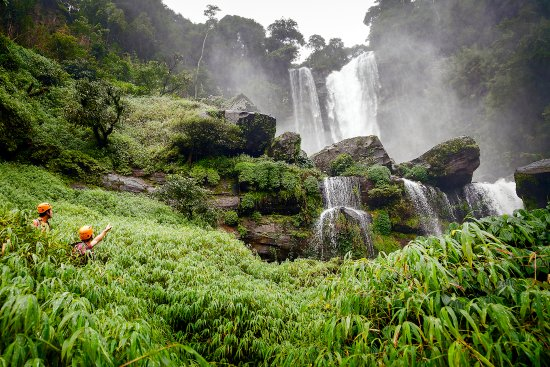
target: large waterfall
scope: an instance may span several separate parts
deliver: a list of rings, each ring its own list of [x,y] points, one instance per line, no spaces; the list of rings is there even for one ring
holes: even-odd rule
[[[523,202],[517,195],[515,189],[515,183],[504,179],[500,179],[493,183],[479,183],[475,182],[467,185],[463,188],[464,199],[465,199],[471,212],[475,217],[479,217],[491,215],[512,214],[514,210],[523,208]]]
[[[367,52],[353,59],[339,71],[332,72],[327,78],[326,85],[328,93],[327,106],[332,142],[357,136],[376,135],[380,138],[380,131],[377,121],[377,93],[380,86],[376,61],[373,52]]]
[[[323,259],[338,255],[339,245],[337,240],[338,232],[338,219],[339,215],[343,215],[347,220],[352,220],[359,226],[362,239],[366,248],[367,255],[372,258],[376,255],[376,251],[373,246],[369,230],[369,224],[371,221],[369,214],[361,209],[360,190],[359,178],[354,177],[330,177],[323,180],[323,197],[326,209],[322,212],[316,228],[317,237],[319,244],[319,256]],[[325,247],[328,244],[329,248]]]
[[[289,69],[292,98],[294,111],[294,124],[291,130],[301,135],[301,148],[310,154],[314,153],[322,149],[327,143],[324,130],[320,106],[317,92],[313,77],[310,69],[306,67],[301,67],[300,69]]]

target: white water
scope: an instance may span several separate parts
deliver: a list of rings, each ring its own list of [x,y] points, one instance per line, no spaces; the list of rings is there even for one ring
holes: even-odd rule
[[[414,206],[421,220],[420,225],[425,234],[438,235],[442,235],[442,226],[440,220],[441,217],[446,217],[450,220],[454,220],[455,217],[447,195],[443,192],[433,187],[403,178],[406,191]]]
[[[321,245],[319,250],[321,258],[325,257],[325,250],[323,245],[328,242],[333,253],[338,249],[337,237],[338,229],[336,224],[339,213],[343,213],[354,219],[360,227],[362,236],[366,247],[368,256],[372,258],[376,253],[370,237],[369,230],[370,217],[368,213],[360,209],[361,205],[359,180],[354,177],[331,177],[324,179],[323,192],[323,197],[326,209],[321,214],[316,226],[316,233],[318,241]]]
[[[294,124],[291,128],[292,131],[301,135],[301,148],[309,154],[314,153],[321,150],[327,143],[325,135],[318,96],[313,77],[310,69],[306,67],[300,67],[302,68],[289,70],[292,97],[294,112]]]
[[[326,79],[326,85],[328,93],[327,108],[329,120],[331,143],[358,136],[373,135],[380,137],[380,131],[377,121],[377,93],[380,87],[377,65],[373,52],[367,52],[353,59],[339,71],[332,72]]]
[[[476,217],[492,215],[512,214],[514,210],[523,208],[523,201],[517,196],[515,188],[515,182],[507,181],[502,178],[493,183],[479,183],[475,182],[464,186],[464,195],[470,209]]]

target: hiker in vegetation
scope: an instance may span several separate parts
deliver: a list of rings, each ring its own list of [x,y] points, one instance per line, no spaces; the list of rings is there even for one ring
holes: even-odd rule
[[[93,228],[88,225],[84,226],[79,229],[79,234],[81,241],[74,244],[74,252],[80,255],[84,255],[93,256],[93,247],[103,240],[105,236],[112,228],[109,223],[105,228],[100,234],[93,238]]]
[[[41,228],[42,232],[50,229],[49,219],[53,218],[53,211],[52,207],[49,203],[43,202],[45,203],[40,203],[37,207],[39,217],[32,222],[32,226],[36,228]]]

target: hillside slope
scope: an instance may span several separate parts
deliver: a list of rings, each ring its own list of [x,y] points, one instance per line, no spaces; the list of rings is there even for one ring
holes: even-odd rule
[[[307,260],[277,264],[263,263],[231,235],[190,226],[169,208],[145,197],[94,190],[74,190],[66,187],[58,177],[32,166],[0,164],[0,241],[5,244],[0,262],[0,363],[19,367],[28,362],[38,365],[121,365],[128,362],[151,365],[207,365],[206,361],[236,365],[400,365],[404,364],[443,365],[546,365],[550,359],[549,348],[550,287],[545,280],[549,270],[550,211],[518,211],[515,216],[497,217],[463,225],[441,238],[417,239],[404,249],[376,259],[324,263]],[[109,222],[114,227],[97,249],[97,259],[83,265],[70,256],[69,243],[76,240],[76,228],[86,223],[100,229]],[[42,235],[28,226],[33,205],[42,200],[52,201],[55,212],[52,231]]]

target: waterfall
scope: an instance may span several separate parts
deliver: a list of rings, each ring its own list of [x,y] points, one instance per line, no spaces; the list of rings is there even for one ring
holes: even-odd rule
[[[377,93],[380,87],[377,65],[373,52],[367,52],[353,59],[339,71],[333,72],[326,78],[326,86],[328,91],[327,110],[329,121],[331,143],[344,139],[358,136],[373,135],[380,137],[380,131],[377,121]]]
[[[337,221],[339,214],[343,214],[347,219],[351,219],[359,225],[362,239],[366,247],[367,255],[372,259],[376,254],[369,232],[370,215],[366,212],[361,210],[360,189],[359,179],[355,177],[330,177],[323,180],[323,197],[326,209],[321,214],[316,226],[316,233],[317,241],[320,245],[319,254],[322,259],[337,255],[339,247],[337,242],[338,228]],[[326,241],[330,246],[330,248],[325,248]]]
[[[320,106],[317,92],[314,80],[310,69],[306,67],[300,67],[302,68],[289,70],[291,90],[294,112],[294,124],[291,130],[301,135],[301,148],[308,153],[314,153],[320,151],[327,143],[324,130]]]
[[[473,183],[466,185],[463,189],[464,197],[472,214],[476,217],[480,217],[492,215],[512,214],[514,210],[523,208],[523,202],[517,195],[515,189],[515,183],[502,178],[493,183]]]
[[[448,198],[446,194],[436,188],[403,178],[403,180],[407,194],[413,203],[414,207],[420,218],[420,225],[425,234],[442,235],[442,225],[439,219],[457,220]]]

